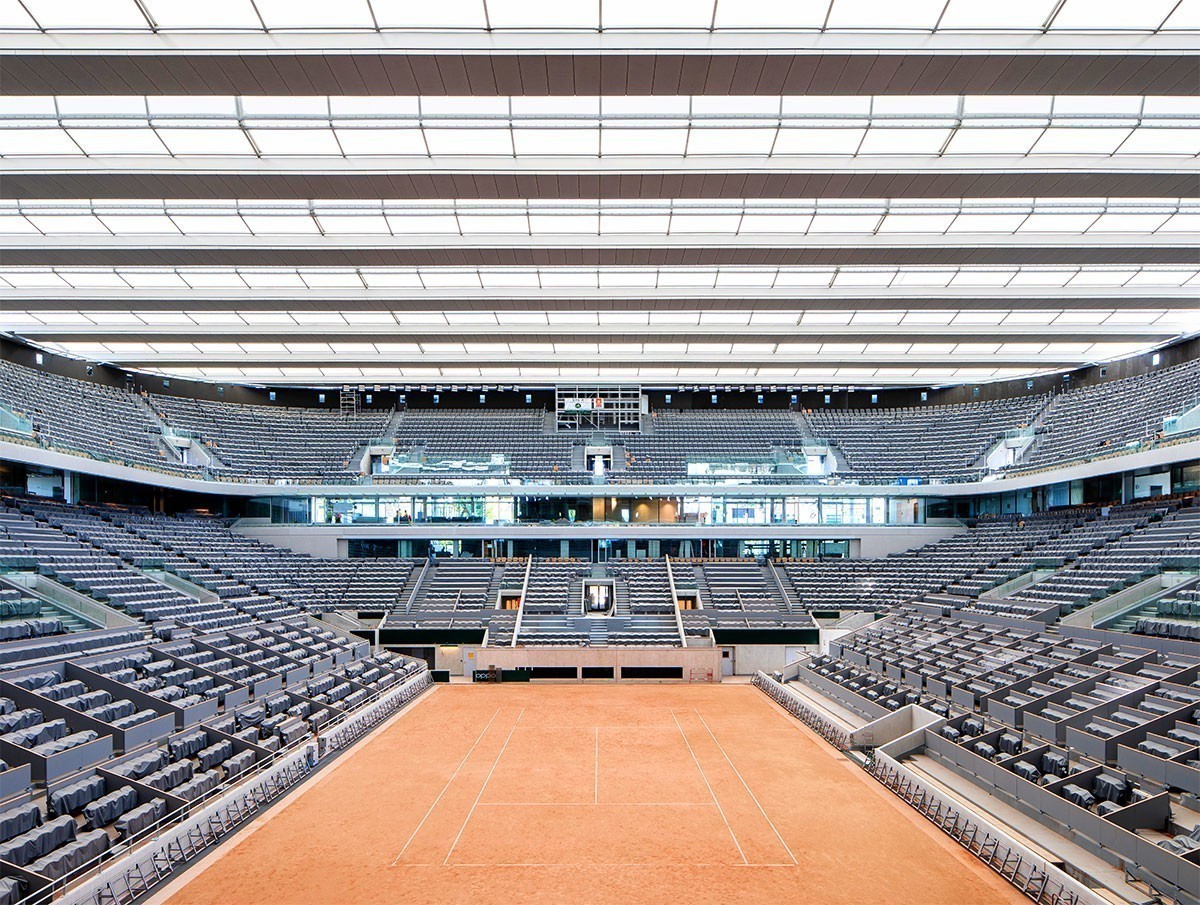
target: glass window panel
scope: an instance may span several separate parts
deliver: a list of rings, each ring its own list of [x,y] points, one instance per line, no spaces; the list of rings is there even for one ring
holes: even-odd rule
[[[79,148],[63,130],[56,128],[5,128],[0,130],[0,156],[81,156],[83,152]]]
[[[419,275],[426,288],[442,287],[451,288],[481,288],[480,278],[476,272],[472,271],[449,272],[424,271]]]
[[[306,288],[306,284],[295,271],[279,271],[243,270],[240,275],[250,288]]]
[[[254,149],[245,135],[240,129],[186,128],[160,128],[155,131],[171,153],[177,155],[249,155],[254,153]]]
[[[122,273],[123,278],[134,288],[187,288],[186,284],[176,272],[161,272],[142,270],[131,270]]]
[[[1200,0],[1183,0],[1163,25],[1164,30],[1200,30]]]
[[[108,229],[95,217],[90,215],[35,215],[31,214],[27,217],[38,229],[47,234],[110,234]]]
[[[361,276],[369,288],[385,288],[389,287],[410,288],[419,288],[423,285],[418,275],[413,272],[361,270]]]
[[[977,231],[982,232],[1015,232],[1026,219],[1027,214],[1023,212],[1007,214],[987,214],[965,213],[958,215],[949,228],[949,232]]]
[[[1200,129],[1192,128],[1163,128],[1143,126],[1134,131],[1115,152],[1119,154],[1154,154],[1194,156],[1200,153]]]
[[[945,153],[949,155],[966,154],[1026,154],[1044,131],[1040,128],[980,128],[960,127],[955,132],[947,146]]]
[[[812,221],[812,214],[781,214],[777,215],[748,213],[743,216],[739,232],[743,234],[750,233],[803,233],[807,231]]]
[[[306,234],[318,234],[319,230],[312,216],[306,215],[268,215],[246,214],[243,219],[255,235]]]
[[[341,151],[332,130],[327,128],[301,129],[292,128],[280,129],[267,129],[258,128],[249,130],[254,143],[263,155],[274,156],[341,156]]]
[[[775,283],[775,271],[749,271],[736,270],[732,271],[718,271],[716,282],[717,288],[730,287],[746,287],[769,288]]]
[[[545,155],[598,156],[600,147],[600,132],[599,128],[591,129],[551,128],[539,129],[526,129],[514,128],[512,135],[517,155]]]
[[[187,235],[220,234],[248,234],[248,227],[240,217],[227,215],[194,215],[172,214],[172,218],[183,232]]]
[[[654,3],[646,3],[641,0],[603,0],[601,28],[608,29],[708,29],[712,25],[714,10],[714,0],[658,0]]]
[[[0,30],[29,30],[36,29],[37,25],[17,0],[0,0]]]
[[[1137,273],[1125,284],[1131,286],[1166,286],[1175,287],[1183,285],[1192,276],[1192,271],[1170,271],[1144,270]]]
[[[1009,287],[1022,286],[1054,286],[1061,287],[1074,276],[1076,270],[1037,270],[1025,269],[1019,271],[1009,282]]]
[[[688,133],[687,129],[642,129],[620,128],[606,125],[601,131],[601,153],[606,156],[636,155],[659,156],[663,155],[678,156],[683,154],[687,143]]]
[[[362,288],[364,283],[355,272],[347,271],[311,271],[307,270],[301,273],[301,278],[310,288],[337,287]],[[293,315],[299,322],[306,313],[297,312]],[[336,314],[332,317],[337,320],[341,320],[340,314]]]
[[[327,234],[386,235],[390,234],[387,221],[381,214],[370,215],[362,214],[352,215],[330,215],[318,216],[318,221],[323,232]]]
[[[488,13],[491,27],[495,29],[528,29],[532,30],[575,29],[595,30],[599,28],[599,0],[574,0],[570,3],[563,3],[556,0],[488,0]]]
[[[485,289],[502,288],[535,288],[539,286],[539,277],[537,271],[500,272],[494,271],[485,271],[480,274],[481,281]]]
[[[737,2],[717,2],[714,25],[716,29],[819,29],[823,26],[830,0],[790,0],[786,3],[781,3],[777,0],[737,0]]]
[[[1059,0],[1009,0],[1001,4],[982,2],[978,0],[951,0],[939,24],[939,30],[1005,30],[1010,29],[1033,30],[1043,28]]]
[[[7,234],[35,234],[39,231],[25,218],[18,215],[0,215],[0,233]]]
[[[1098,213],[1032,213],[1024,222],[1020,228],[1020,232],[1046,232],[1061,231],[1079,233],[1086,231],[1097,220]]]
[[[599,284],[601,288],[612,287],[632,287],[653,288],[656,283],[657,274],[653,271],[600,271],[599,276]]]
[[[91,128],[87,129],[69,129],[69,133],[88,155],[161,155],[165,153],[164,145],[157,137],[154,131],[148,128]]]
[[[25,0],[25,7],[44,29],[85,30],[148,30],[148,23],[132,0]]]
[[[831,270],[811,271],[790,271],[782,270],[776,275],[775,288],[788,287],[828,287],[835,273]]]
[[[593,272],[576,272],[546,269],[540,272],[540,281],[542,286],[546,288],[553,287],[597,288],[598,283],[597,275]]]
[[[845,286],[887,286],[891,283],[894,276],[894,271],[865,271],[843,270],[838,273],[833,283],[834,287]]]
[[[687,155],[732,155],[736,154],[763,155],[770,153],[776,132],[775,128],[700,128],[692,127],[687,145]]]
[[[895,3],[890,0],[834,0],[828,19],[828,29],[867,29],[872,30],[899,29],[932,30],[937,22],[945,4],[944,0],[906,0],[902,3]]]
[[[922,286],[929,287],[933,286],[944,287],[956,276],[956,271],[900,271],[892,282],[892,286]]]
[[[1084,31],[1129,29],[1148,30],[1157,28],[1176,5],[1177,0],[1144,0],[1136,4],[1118,0],[1067,0],[1053,22],[1052,30],[1065,29]]]
[[[190,287],[226,287],[245,288],[245,283],[236,271],[207,271],[185,270],[179,274]]]
[[[781,127],[778,132],[773,151],[773,156],[790,155],[850,155],[855,154],[862,141],[866,130],[857,128],[799,128]]]
[[[381,28],[414,29],[424,28],[435,29],[485,29],[487,25],[482,0],[440,0],[436,3],[422,3],[409,0],[371,0],[376,20]]]
[[[1122,286],[1137,272],[1132,270],[1117,271],[1097,270],[1082,270],[1068,284],[1072,286]]]
[[[1126,128],[1105,128],[1051,127],[1046,129],[1042,136],[1033,147],[1032,154],[1112,154],[1130,134],[1131,130]]]
[[[1015,274],[1016,270],[962,270],[957,273],[950,282],[950,286],[1006,286]]]
[[[528,218],[524,215],[468,215],[459,213],[458,218],[462,234],[485,234],[498,233],[527,235],[529,231]]]
[[[637,215],[611,214],[602,212],[600,218],[602,234],[629,234],[633,233],[662,235],[666,234],[671,218],[667,215]]]
[[[892,213],[885,217],[878,228],[879,232],[941,233],[947,230],[955,218],[953,214],[898,214]]]
[[[458,218],[453,215],[441,215],[387,212],[386,218],[391,229],[394,234],[437,234],[441,235],[450,234],[459,234]]]
[[[72,271],[62,278],[76,288],[128,288],[128,283],[112,271]],[[99,320],[103,312],[93,312],[90,316],[95,320]]]
[[[169,217],[162,215],[100,215],[99,219],[115,234],[160,234],[178,235],[180,231]]]
[[[874,232],[882,218],[877,214],[826,214],[818,212],[813,218],[809,228],[809,233],[848,232],[857,233],[861,232],[870,233]]]
[[[161,29],[197,30],[204,29],[239,30],[262,30],[262,25],[249,0],[204,0],[200,3],[187,0],[143,0],[147,10]]]
[[[717,277],[717,270],[694,270],[692,271],[660,271],[657,285],[661,288],[686,286],[691,287],[706,287],[711,288],[715,285]]]
[[[1100,216],[1090,228],[1089,232],[1110,231],[1148,232],[1158,229],[1168,218],[1169,214],[1135,214],[1109,213]]]
[[[324,0],[255,0],[255,4],[265,24],[268,29],[369,29],[373,27],[371,15],[365,0],[339,0],[335,4]]]
[[[671,216],[670,232],[674,234],[695,233],[736,233],[741,218],[741,214],[723,215],[693,215],[676,213]]]
[[[347,156],[427,156],[427,149],[421,129],[366,128],[362,129],[338,128],[335,132],[342,149]]]
[[[868,130],[859,151],[860,154],[934,154],[939,153],[951,133],[951,129],[931,128],[892,128],[874,127]]]
[[[1167,232],[1200,231],[1200,213],[1178,213],[1167,220],[1160,229],[1161,232]]]
[[[600,217],[596,214],[558,215],[540,215],[531,213],[529,217],[531,232],[535,234],[589,234],[594,235],[598,233]]]
[[[490,155],[513,156],[512,136],[507,128],[501,129],[482,128],[476,129],[439,128],[426,127],[424,131],[429,151],[432,155]]]

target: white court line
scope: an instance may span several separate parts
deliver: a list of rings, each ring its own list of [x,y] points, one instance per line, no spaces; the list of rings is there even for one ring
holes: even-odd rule
[[[483,728],[474,742],[468,750],[435,799],[396,857],[388,866],[393,868],[404,854],[432,813],[477,746],[502,709],[498,706],[492,717]]]
[[[529,807],[552,808],[579,807],[594,808],[598,804],[585,802],[480,802],[478,807]],[[639,801],[635,802],[606,802],[601,806],[626,808],[635,807],[692,807],[711,808],[716,807],[715,802],[650,802]]]
[[[470,809],[443,862],[443,866],[448,865],[449,859],[462,836],[489,783],[491,778],[503,755],[526,709],[522,708],[513,724],[484,781]]]
[[[672,709],[671,715],[690,754],[700,774],[727,829],[742,859],[744,864],[749,864],[744,852],[706,776],[683,729]]]
[[[595,730],[595,778],[594,803],[599,805],[599,727],[597,726]]]
[[[716,738],[711,728],[700,714],[694,709],[696,715],[747,792],[764,818],[768,823],[794,864],[799,862],[773,822],[766,813],[762,805],[728,755],[724,748]]]
[[[792,869],[798,866],[791,863],[768,863],[740,864],[725,862],[704,862],[698,863],[675,861],[660,862],[656,861],[638,862],[599,862],[591,859],[581,862],[457,862],[452,866],[456,868],[491,869],[499,867],[524,868],[568,868],[581,866],[611,868],[656,868],[681,866],[689,868],[717,868],[721,869],[738,868],[783,868]],[[413,863],[407,866],[418,868],[426,868],[444,866],[436,863]]]

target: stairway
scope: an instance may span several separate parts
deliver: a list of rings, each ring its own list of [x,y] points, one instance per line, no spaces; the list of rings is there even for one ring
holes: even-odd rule
[[[566,593],[565,608],[565,612],[573,616],[582,614],[583,598],[583,586],[584,582],[583,577],[576,577],[569,583]]]
[[[67,632],[75,632],[86,631],[101,627],[85,621],[75,614],[48,601],[43,601],[39,618],[56,618],[61,620]]]
[[[607,618],[594,618],[589,621],[589,647],[608,647],[608,629],[609,627]]]
[[[382,437],[390,439],[394,439],[399,430],[401,424],[403,420],[403,410],[394,410],[389,420],[382,433]]]
[[[631,615],[629,600],[629,596],[628,583],[622,579],[616,579],[614,582],[613,599],[614,607],[614,615],[620,617],[627,617]]]

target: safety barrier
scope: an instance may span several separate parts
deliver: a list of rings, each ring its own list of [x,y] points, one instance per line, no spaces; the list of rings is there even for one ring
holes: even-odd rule
[[[847,751],[850,747],[850,734],[831,720],[808,705],[794,692],[762,672],[758,672],[752,680],[753,684],[840,751]]]
[[[1104,905],[1104,900],[1016,840],[950,801],[889,755],[878,749],[870,749],[862,766],[872,776],[1038,905]],[[850,734],[810,706],[783,684],[760,672],[751,680],[753,684],[824,738],[840,752],[851,749]]]
[[[92,863],[21,900],[20,905],[40,905],[54,898],[56,905],[123,905],[145,895],[246,823],[305,779],[324,758],[344,749],[397,712],[432,685],[432,675],[425,669],[402,684],[346,714],[314,741],[309,737],[281,750],[257,765],[250,773],[231,780],[189,805],[184,814],[174,812]]]
[[[1034,902],[1040,905],[1103,905],[1105,900],[996,828],[986,826],[977,817],[964,811],[885,753],[876,750],[869,752],[864,768],[867,772]]]

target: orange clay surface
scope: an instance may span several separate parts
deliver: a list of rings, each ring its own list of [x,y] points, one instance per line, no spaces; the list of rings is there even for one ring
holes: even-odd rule
[[[476,905],[519,903],[670,903],[761,903],[972,905],[1025,902],[1013,889],[749,685],[440,686],[183,877],[160,900],[176,905],[469,903]]]

